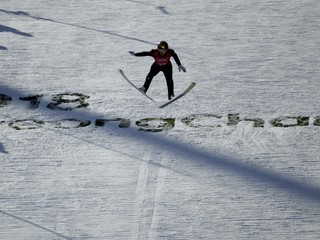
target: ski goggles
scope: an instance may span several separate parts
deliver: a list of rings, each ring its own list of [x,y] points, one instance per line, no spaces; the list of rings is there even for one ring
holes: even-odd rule
[[[159,48],[158,50],[160,54],[165,54],[167,51],[167,49],[163,49]]]

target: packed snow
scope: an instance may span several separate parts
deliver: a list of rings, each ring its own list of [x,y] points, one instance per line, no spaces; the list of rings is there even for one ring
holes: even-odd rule
[[[0,6],[0,207],[0,239],[8,240],[25,239],[182,239],[318,239],[320,235],[320,78],[320,2],[316,0],[267,1],[251,0],[202,0],[196,1],[106,0],[32,1],[2,0]],[[192,81],[197,84],[191,92],[163,109],[157,107],[167,101],[167,91],[164,77],[161,73],[154,78],[148,93],[158,103],[153,103],[126,82],[119,73],[120,68],[136,86],[141,87],[153,61],[150,57],[136,58],[127,51],[151,51],[164,39],[178,55],[187,72],[181,73],[173,60],[175,93],[180,94]]]

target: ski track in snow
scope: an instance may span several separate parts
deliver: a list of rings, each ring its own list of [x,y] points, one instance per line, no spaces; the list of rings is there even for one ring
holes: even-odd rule
[[[0,73],[0,93],[13,98],[8,103],[0,102],[0,239],[238,239],[317,239],[320,235],[319,190],[320,178],[319,148],[320,140],[319,76],[320,44],[320,3],[316,0],[270,1],[241,0],[215,1],[206,0],[196,1],[88,1],[21,1],[2,1],[0,8]],[[187,95],[164,109],[160,109],[130,86],[117,72],[120,67],[137,86],[142,84],[152,62],[151,58],[134,58],[127,52],[149,50],[165,39],[178,54],[188,72],[180,73],[173,61],[176,95],[192,82],[197,82],[196,87]],[[90,97],[83,100],[90,105],[67,111],[52,110],[46,107],[61,93],[65,99],[75,100],[80,93]],[[166,101],[165,79],[160,73],[153,81],[148,94],[159,102]],[[158,132],[144,132],[139,120],[155,118],[155,122],[149,121],[151,128],[162,129],[157,124],[167,124],[163,119],[174,119],[174,127]],[[272,125],[272,120],[280,118],[283,124],[296,124],[299,116],[309,120],[307,126],[281,127]],[[32,102],[20,98],[38,95],[39,106],[32,108]],[[263,127],[254,127],[252,119],[263,120]],[[119,127],[119,118],[126,119],[130,126]],[[62,107],[75,107],[79,102],[58,104]],[[89,126],[77,127],[80,121],[91,121]],[[104,126],[97,126],[96,119],[105,119]],[[231,116],[240,118],[238,122],[232,122]]]

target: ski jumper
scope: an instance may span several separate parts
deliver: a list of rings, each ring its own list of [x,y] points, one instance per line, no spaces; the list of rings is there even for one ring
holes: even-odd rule
[[[135,54],[135,56],[149,56],[153,57],[155,61],[152,65],[148,74],[147,75],[144,85],[143,85],[147,91],[150,85],[153,78],[161,71],[163,72],[166,80],[168,92],[168,97],[170,100],[170,96],[174,96],[174,85],[172,75],[172,65],[170,59],[172,56],[179,67],[181,64],[177,54],[172,49],[168,49],[166,53],[162,56],[160,54],[158,50],[159,49],[153,49],[149,52],[140,52]]]

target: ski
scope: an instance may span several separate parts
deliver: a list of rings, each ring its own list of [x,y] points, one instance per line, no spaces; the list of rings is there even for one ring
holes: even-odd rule
[[[176,97],[170,100],[163,104],[164,105],[159,106],[159,108],[163,108],[176,101],[187,94],[189,92],[193,89],[196,84],[197,83],[192,82],[187,89]]]
[[[163,108],[178,100],[179,99],[184,96],[192,90],[196,84],[197,83],[192,82],[185,90],[185,91],[180,94],[176,97],[159,106],[159,108]],[[153,102],[156,103],[157,103],[156,101],[152,99],[152,98],[142,91],[129,80],[124,73],[123,70],[119,69],[120,74],[122,75],[125,80],[142,94]]]
[[[149,99],[155,103],[156,103],[156,101],[152,99],[152,98],[142,91],[137,87],[129,80],[121,69],[119,69],[120,74],[121,74],[126,81],[136,89],[142,94]]]

